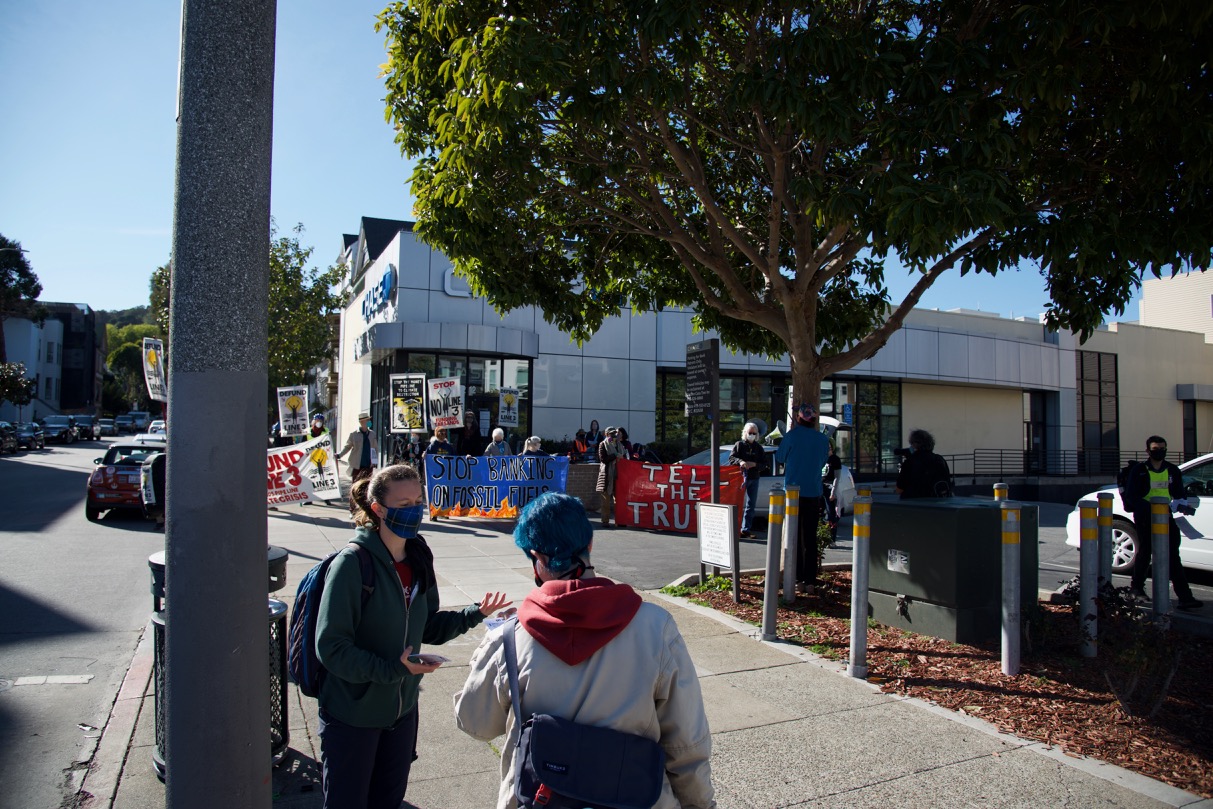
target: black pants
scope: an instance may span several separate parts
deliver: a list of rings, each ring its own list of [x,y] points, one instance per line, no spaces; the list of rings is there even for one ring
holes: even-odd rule
[[[799,501],[797,558],[796,578],[799,584],[814,585],[819,572],[819,562],[817,546],[817,528],[821,518],[822,501],[821,496],[807,497],[801,496]]]
[[[383,729],[355,727],[342,723],[321,709],[319,729],[321,749],[324,809],[398,809],[406,791],[412,762],[415,756],[418,721],[417,706],[391,728]]]
[[[1151,563],[1153,546],[1151,530],[1151,515],[1149,509],[1134,511],[1134,522],[1138,537],[1136,558],[1131,576],[1131,587],[1143,591],[1147,573]],[[1193,595],[1180,560],[1179,552],[1180,544],[1180,533],[1173,517],[1168,514],[1169,532],[1169,573],[1176,595],[1180,601],[1193,600]]]

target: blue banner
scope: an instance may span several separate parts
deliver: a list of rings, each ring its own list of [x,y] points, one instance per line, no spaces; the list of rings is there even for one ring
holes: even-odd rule
[[[460,517],[516,518],[521,508],[544,492],[566,490],[569,461],[567,457],[507,456],[465,457],[464,456],[427,456],[425,462],[427,499],[431,516]]]

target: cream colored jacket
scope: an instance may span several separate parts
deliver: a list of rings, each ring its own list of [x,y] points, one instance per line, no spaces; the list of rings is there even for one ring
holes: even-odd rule
[[[489,632],[472,657],[468,679],[453,700],[458,727],[478,739],[489,741],[505,734],[497,809],[514,809],[514,762],[517,739],[501,633],[515,626],[522,714],[547,713],[575,721],[634,733],[658,741],[666,752],[666,782],[654,809],[711,809],[716,806],[710,774],[711,737],[696,672],[684,641],[671,615],[659,606],[645,602],[625,630],[581,664],[569,666],[531,638],[521,625],[511,623]]]

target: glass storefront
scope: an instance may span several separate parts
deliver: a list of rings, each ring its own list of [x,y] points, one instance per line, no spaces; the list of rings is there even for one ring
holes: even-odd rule
[[[383,447],[391,445],[386,427],[389,423],[390,397],[389,376],[400,373],[424,373],[428,379],[459,377],[464,387],[465,427],[461,430],[450,430],[449,439],[459,453],[481,455],[490,441],[493,428],[497,427],[501,388],[516,388],[520,391],[517,405],[518,425],[502,428],[511,447],[519,454],[523,449],[525,440],[530,434],[531,411],[530,382],[532,371],[531,360],[467,354],[397,351],[394,356],[373,364],[371,384],[371,415]]]

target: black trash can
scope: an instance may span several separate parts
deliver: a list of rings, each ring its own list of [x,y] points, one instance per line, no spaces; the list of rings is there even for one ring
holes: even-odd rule
[[[270,754],[274,767],[283,762],[289,747],[289,732],[287,690],[287,604],[273,597],[267,599],[269,635],[269,679],[271,718],[270,731]],[[152,579],[151,590],[153,597],[154,695],[155,743],[153,750],[153,765],[159,779],[164,780],[166,773],[166,764],[164,756],[166,736],[166,721],[163,697],[166,679],[166,626],[165,622],[166,578],[165,553],[161,551],[151,555],[148,560]],[[275,592],[285,586],[285,572],[288,552],[284,549],[269,545],[267,555],[269,576],[268,585],[269,592]]]

